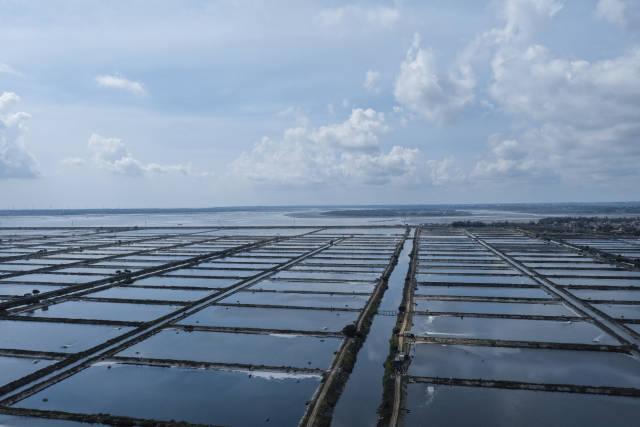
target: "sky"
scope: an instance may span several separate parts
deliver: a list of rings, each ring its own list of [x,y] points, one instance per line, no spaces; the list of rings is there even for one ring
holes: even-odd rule
[[[253,205],[639,201],[640,197],[640,2],[633,0],[573,0],[295,1],[190,1],[0,0],[0,209],[198,207]]]

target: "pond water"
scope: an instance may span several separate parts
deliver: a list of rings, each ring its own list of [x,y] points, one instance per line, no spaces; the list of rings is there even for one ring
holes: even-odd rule
[[[178,323],[185,325],[193,325],[244,328],[253,328],[283,330],[320,331],[339,332],[348,324],[352,323],[357,319],[358,313],[343,311],[272,308],[219,306],[213,306],[204,309],[184,319]]]
[[[270,334],[187,331],[170,328],[162,331],[120,353],[121,356],[161,359],[190,360],[217,363],[259,365],[278,367],[289,367],[327,369],[342,341],[341,338],[293,335],[287,334]]]
[[[304,413],[306,401],[310,399],[320,380],[320,376],[273,373],[257,371],[190,369],[131,365],[112,363],[98,363],[17,403],[16,407],[84,413],[102,413],[167,421],[175,420],[196,423],[235,426],[260,425],[268,424],[278,426],[295,425]]]
[[[429,420],[429,426],[440,427],[450,427],[478,425],[478,421],[482,419],[482,425],[500,427],[577,426],[629,427],[630,420],[635,419],[640,410],[640,399],[628,397],[614,397],[594,395],[469,387],[437,385],[422,383],[414,383],[407,386],[406,412],[403,423],[408,426],[422,426],[425,420]]]

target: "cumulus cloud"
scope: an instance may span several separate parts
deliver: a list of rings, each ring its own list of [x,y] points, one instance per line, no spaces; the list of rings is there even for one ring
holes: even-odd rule
[[[12,92],[3,92],[0,96],[0,178],[34,178],[40,175],[38,163],[32,153],[29,151],[24,142],[24,135],[27,130],[26,123],[31,116],[24,112],[11,112],[13,106],[21,100],[18,95]]]
[[[624,25],[626,21],[625,16],[626,7],[627,5],[624,0],[599,0],[596,7],[596,16],[602,19],[610,22],[615,24]]]
[[[442,165],[425,160],[419,149],[394,146],[387,152],[381,147],[380,136],[389,130],[384,114],[371,109],[354,109],[346,121],[318,127],[300,127],[285,129],[282,139],[276,140],[265,137],[248,152],[244,152],[232,165],[234,172],[255,182],[288,187],[348,183],[375,185],[394,183],[408,184],[425,182],[435,176],[438,185],[448,178]]]
[[[385,122],[384,114],[371,109],[363,109],[357,108],[352,110],[350,117],[345,122],[323,126],[305,132],[311,141],[322,145],[333,145],[344,149],[368,151],[375,150],[379,147],[379,135],[385,132],[389,129]],[[305,127],[287,130],[293,134],[304,131]]]
[[[427,177],[420,180],[423,182],[429,182],[435,186],[446,185],[446,184],[463,182],[467,179],[467,175],[457,163],[455,159],[450,156],[440,160],[428,159],[423,172],[427,174]]]
[[[553,56],[544,46],[532,45],[523,51],[502,52],[501,56],[494,61],[494,81],[490,88],[491,95],[496,102],[509,113],[538,121],[556,121],[579,126],[605,126],[614,124],[622,120],[636,119],[640,110],[640,87],[637,83],[640,76],[640,48],[635,48],[616,58],[591,62],[584,60],[569,60]]]
[[[381,76],[380,72],[373,70],[368,70],[365,75],[365,79],[363,83],[364,88],[368,91],[374,93],[379,93],[380,89],[379,84]]]
[[[98,85],[102,87],[109,88],[126,91],[131,93],[135,95],[144,95],[146,91],[142,83],[124,78],[124,77],[116,75],[101,75],[96,77],[96,81]]]
[[[488,90],[491,101],[498,109],[524,126],[521,131],[489,138],[489,156],[476,164],[474,175],[484,177],[559,176],[567,180],[595,179],[602,180],[622,176],[639,175],[637,165],[640,161],[640,87],[637,83],[640,78],[640,48],[633,48],[617,57],[595,61],[558,57],[548,48],[533,41],[537,21],[548,19],[560,10],[561,4],[551,1],[520,0],[505,2],[506,25],[482,35],[480,40],[492,42],[491,81]]]
[[[446,67],[440,67],[437,62],[436,55],[431,48],[422,48],[420,34],[415,34],[413,43],[400,66],[400,70],[394,86],[394,95],[397,103],[407,111],[432,122],[441,124],[451,120],[472,104],[476,96],[477,80],[474,67],[483,60],[490,60],[493,67],[494,74],[498,72],[505,53],[505,47],[509,46],[516,52],[534,33],[540,22],[556,15],[563,8],[563,2],[556,0],[505,0],[500,11],[505,26],[491,29],[479,35],[466,46],[456,57],[452,64]],[[482,100],[480,105],[490,105],[487,100]]]
[[[416,34],[412,45],[409,49],[404,60],[400,65],[400,70],[395,83],[394,92],[396,102],[406,110],[435,123],[444,123],[454,118],[474,101],[477,82],[475,67],[480,62],[489,60],[497,50],[498,54],[491,62],[495,64],[499,63],[499,54],[505,45],[515,46],[530,38],[541,21],[557,14],[562,8],[562,2],[555,0],[504,0],[500,15],[504,21],[504,27],[494,28],[479,35],[460,52],[449,66],[442,67],[437,63],[436,55],[432,49],[422,47],[420,35]],[[481,105],[488,105],[487,100],[481,100]]]
[[[630,30],[634,31],[638,31],[640,22],[640,2],[633,0],[599,0],[595,10],[595,15],[601,19]]]
[[[491,31],[495,34],[501,34],[504,38],[500,41],[505,42],[513,41],[515,39],[525,39],[531,37],[539,27],[540,23],[553,17],[562,10],[564,4],[564,0],[505,0],[502,10],[502,17],[505,22],[504,28]]]
[[[549,163],[541,163],[532,158],[527,147],[517,140],[511,139],[500,139],[499,136],[493,136],[490,140],[491,152],[494,157],[490,160],[481,160],[475,165],[474,176],[479,177],[487,177],[491,178],[496,176],[513,178],[520,176],[528,176],[542,173],[545,168],[548,172]]]
[[[168,173],[173,172],[188,175],[192,174],[191,166],[179,164],[173,165],[164,165],[153,163],[144,163],[134,158],[125,145],[119,138],[109,138],[93,133],[89,139],[88,144],[88,148],[96,165],[101,168],[115,174],[130,176],[140,176],[149,173]]]
[[[3,92],[0,96],[0,112],[3,112],[9,109],[9,107],[19,102],[20,101],[20,97],[16,94],[12,92]]]
[[[420,36],[416,33],[413,43],[400,66],[400,71],[395,83],[394,94],[397,102],[408,110],[419,115],[432,122],[441,123],[449,120],[471,102],[474,97],[475,79],[471,68],[468,64],[459,63],[452,71],[444,73],[438,70],[434,54],[431,49],[422,48]]]
[[[497,179],[508,178],[539,179],[560,178],[567,182],[600,181],[623,178],[637,179],[640,156],[640,148],[636,142],[640,137],[640,126],[629,123],[595,130],[549,122],[537,128],[528,129],[514,139],[507,139],[496,135],[490,139],[491,157],[477,163],[473,175],[478,178]]]
[[[318,15],[317,20],[322,26],[331,27],[350,24],[357,25],[367,24],[375,27],[390,28],[394,26],[400,17],[399,11],[395,8],[380,6],[371,6],[350,5],[342,7],[330,8],[323,9]]]

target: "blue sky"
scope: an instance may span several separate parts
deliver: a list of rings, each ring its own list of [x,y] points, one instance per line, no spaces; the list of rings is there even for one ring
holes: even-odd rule
[[[640,156],[640,5],[633,0],[371,1],[364,2],[292,1],[0,1],[0,208],[50,208],[150,207],[346,203],[414,203],[639,200]]]

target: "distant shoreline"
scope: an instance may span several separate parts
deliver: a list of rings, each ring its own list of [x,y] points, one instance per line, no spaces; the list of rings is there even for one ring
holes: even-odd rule
[[[384,209],[359,209],[350,209],[332,210],[317,212],[312,212],[290,213],[286,216],[297,218],[318,218],[323,217],[346,218],[377,218],[400,217],[439,217],[462,216],[469,216],[474,215],[470,212],[457,210],[420,209],[394,209],[390,208]]]
[[[311,215],[323,217],[362,217],[419,216],[432,217],[472,215],[472,210],[484,210],[522,213],[560,215],[615,214],[640,214],[640,202],[600,202],[596,203],[586,202],[570,203],[509,203],[487,204],[443,204],[399,205],[298,205],[258,206],[240,206],[193,208],[117,208],[95,209],[8,209],[0,210],[0,216],[64,216],[107,215],[182,214],[250,212],[279,212],[286,213],[292,217],[307,217]]]

